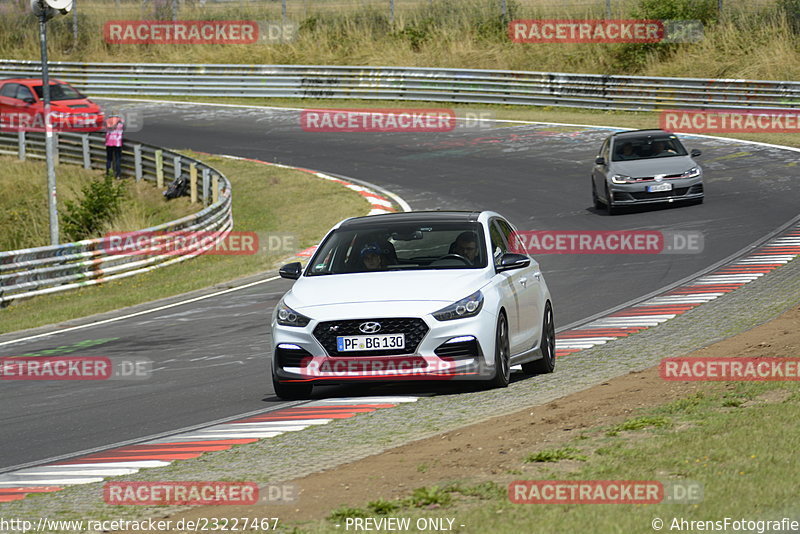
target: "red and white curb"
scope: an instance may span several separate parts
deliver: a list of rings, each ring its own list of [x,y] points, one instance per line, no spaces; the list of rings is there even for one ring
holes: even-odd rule
[[[110,449],[72,459],[20,470],[0,475],[0,503],[24,499],[29,494],[58,491],[67,486],[100,482],[109,477],[132,474],[142,469],[166,466],[174,461],[196,458],[207,452],[227,450],[234,446],[255,442],[261,439],[275,437],[287,432],[302,430],[310,426],[326,424],[337,419],[344,419],[409,402],[415,402],[418,397],[406,396],[384,396],[326,399],[275,410],[233,421],[133,445]]]
[[[556,356],[565,356],[653,327],[734,290],[795,259],[800,253],[800,223],[759,247],[750,254],[700,277],[684,285],[617,312],[590,322],[577,328],[561,332],[556,336]]]
[[[225,155],[220,156],[229,159],[248,161],[276,167],[295,170],[308,173],[322,179],[335,182],[357,193],[366,199],[370,203],[371,208],[367,215],[375,215],[396,212],[394,204],[390,199],[367,187],[360,185],[316,171],[300,167],[296,167],[249,158]],[[296,254],[300,258],[310,258],[316,250],[318,245],[314,245]],[[410,207],[405,209],[410,212]]]

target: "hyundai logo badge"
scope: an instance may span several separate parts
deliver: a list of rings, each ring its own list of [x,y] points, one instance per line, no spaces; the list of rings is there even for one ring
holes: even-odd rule
[[[381,324],[377,322],[364,322],[359,326],[359,330],[363,333],[368,334],[373,334],[379,332],[381,329]]]

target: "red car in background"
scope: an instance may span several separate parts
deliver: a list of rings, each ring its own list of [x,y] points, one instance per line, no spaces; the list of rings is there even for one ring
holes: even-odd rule
[[[0,79],[0,131],[36,131],[40,132],[45,130],[43,93],[42,79],[36,78]],[[103,130],[104,117],[101,108],[71,86],[59,80],[50,80],[51,118],[54,130],[69,132],[95,132]]]

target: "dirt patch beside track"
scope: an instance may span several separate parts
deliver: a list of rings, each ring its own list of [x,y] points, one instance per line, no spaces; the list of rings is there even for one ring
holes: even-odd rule
[[[201,507],[172,518],[221,517],[280,517],[282,522],[299,522],[324,518],[333,510],[344,506],[359,507],[378,499],[388,500],[406,496],[415,488],[442,484],[456,480],[470,484],[492,481],[500,485],[521,478],[519,468],[525,454],[538,449],[557,447],[591,428],[606,427],[627,419],[633,412],[663,404],[711,388],[724,388],[726,384],[697,382],[668,382],[659,378],[657,366],[642,371],[630,373],[552,402],[410,443],[364,459],[290,481],[299,491],[299,500],[293,504],[238,507]],[[800,355],[800,307],[796,306],[772,321],[694,352],[693,356],[738,356],[759,357]],[[532,475],[534,467],[523,474]]]

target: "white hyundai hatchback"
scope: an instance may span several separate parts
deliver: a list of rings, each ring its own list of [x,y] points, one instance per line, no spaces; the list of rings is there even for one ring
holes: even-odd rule
[[[298,261],[280,268],[281,277],[297,280],[275,308],[271,323],[273,348],[272,375],[276,395],[287,400],[308,397],[314,385],[354,382],[382,382],[404,380],[482,380],[492,387],[508,386],[511,366],[521,364],[525,374],[552,373],[555,365],[555,331],[551,297],[537,262],[522,252],[514,227],[496,212],[435,212],[399,213],[352,218],[339,223],[327,235],[304,270]]]

